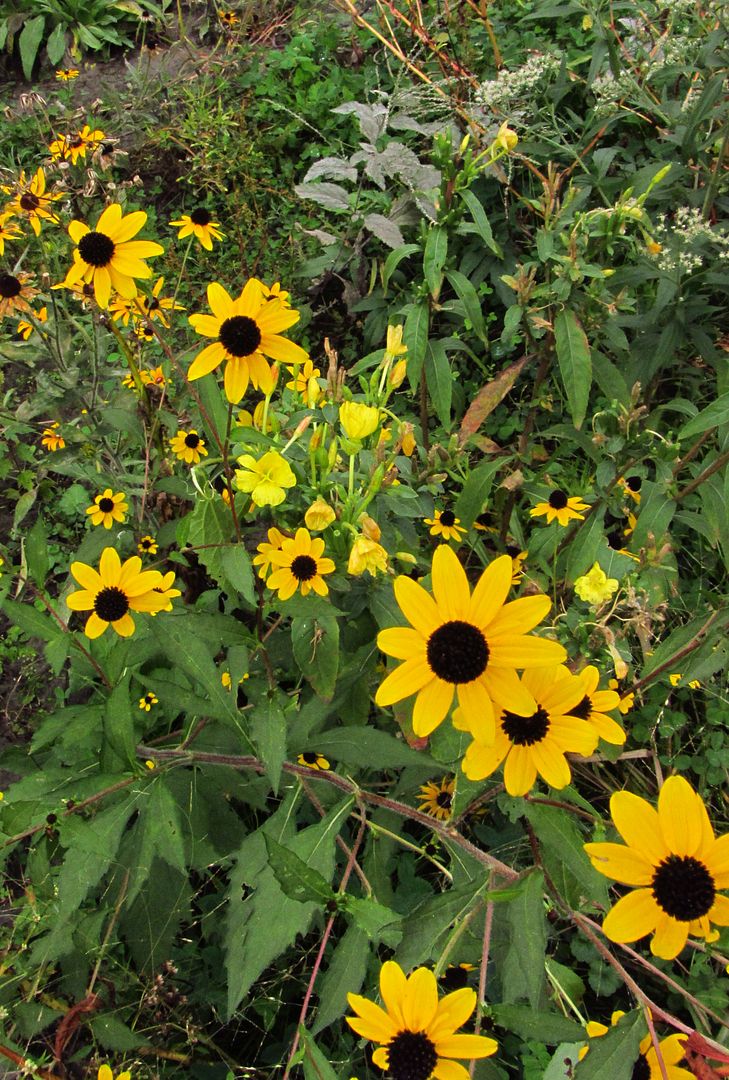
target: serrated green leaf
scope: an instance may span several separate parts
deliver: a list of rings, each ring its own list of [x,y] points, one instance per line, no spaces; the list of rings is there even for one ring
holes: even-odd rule
[[[337,945],[317,986],[319,1001],[315,1020],[311,1029],[313,1035],[317,1034],[335,1021],[339,1021],[347,1009],[347,993],[359,993],[364,982],[370,955],[370,947],[367,934],[356,925],[351,925],[346,931]]]
[[[535,1010],[526,1005],[506,1004],[493,1005],[494,1019],[499,1026],[513,1032],[525,1041],[532,1041],[555,1045],[562,1042],[575,1042],[585,1038],[584,1029],[577,1023],[559,1014]]]
[[[312,902],[322,906],[335,899],[334,891],[321,874],[309,866],[297,855],[279,843],[270,836],[265,836],[269,864],[282,890],[286,896],[301,903]]]
[[[505,1003],[511,1003],[526,997],[532,1009],[537,1010],[544,1005],[546,1000],[544,963],[547,940],[547,928],[543,902],[544,880],[541,872],[533,871],[524,880],[524,887],[516,898],[510,902],[507,909],[507,920],[510,930],[510,942],[503,964],[502,979]]]
[[[279,700],[275,697],[258,703],[251,717],[251,734],[256,750],[266,769],[266,774],[271,784],[274,794],[278,794],[282,765],[286,755],[287,733],[286,715]]]
[[[113,751],[122,760],[123,767],[136,766],[136,742],[130,698],[130,684],[131,673],[127,673],[124,679],[111,692],[106,703],[104,727],[105,738]]]
[[[59,827],[61,841],[67,849],[58,879],[58,901],[57,918],[60,926],[75,917],[82,902],[92,888],[96,886],[115,861],[120,841],[129,819],[136,809],[136,801],[132,798],[126,798],[117,804],[99,812],[88,822],[76,817],[66,819]]]
[[[222,548],[220,554],[220,560],[222,568],[228,583],[251,607],[255,607],[257,602],[251,559],[243,544],[234,544]]]
[[[454,511],[464,528],[470,529],[475,519],[481,514],[485,507],[492,487],[495,475],[504,464],[503,458],[488,460],[482,462],[470,472],[455,504]]]
[[[182,615],[159,615],[155,623],[155,634],[156,642],[174,666],[178,666],[205,692],[211,704],[210,714],[229,723],[242,735],[243,730],[235,701],[235,696],[227,693],[221,684],[219,671],[213,661],[212,656],[195,630],[194,617],[189,611]]]
[[[319,697],[329,701],[334,693],[339,665],[339,626],[336,618],[332,616],[321,616],[314,618],[293,618],[291,626],[291,631],[293,654],[301,672],[314,689]]]
[[[305,1080],[340,1080],[329,1061],[321,1051],[312,1037],[305,1029],[301,1027],[300,1032],[302,1051],[302,1063]]]
[[[144,796],[139,802],[140,817],[135,826],[136,865],[132,865],[126,901],[129,905],[149,883],[152,864],[155,857],[161,859],[174,869],[186,873],[187,867],[179,807],[164,777],[156,776],[144,790]]]
[[[729,423],[729,391],[719,397],[702,410],[680,429],[677,436],[678,440],[685,440],[713,428]]]
[[[406,971],[427,962],[439,955],[444,941],[452,926],[464,918],[476,903],[480,903],[485,881],[479,881],[455,888],[420,903],[402,923],[403,939],[395,958]]]
[[[355,898],[349,897],[345,906],[346,911],[357,927],[364,931],[370,939],[376,942],[383,941],[391,948],[398,944],[403,934],[400,928],[402,916],[391,909],[368,898]]]
[[[416,766],[430,770],[445,771],[444,767],[423,752],[414,750],[401,741],[385,732],[369,727],[345,727],[326,731],[317,736],[317,749],[325,756],[349,766],[358,766],[364,768],[396,768],[408,766]]]
[[[437,300],[441,289],[443,277],[443,268],[448,254],[448,233],[444,227],[436,225],[430,228],[427,235],[423,259],[423,270],[426,283],[433,299]]]
[[[89,1027],[95,1039],[103,1049],[120,1052],[132,1051],[142,1047],[150,1045],[149,1041],[131,1030],[124,1022],[114,1015],[107,1013],[89,1020]]]
[[[645,1020],[640,1010],[626,1015],[602,1037],[591,1040],[589,1052],[577,1066],[574,1072],[574,1080],[631,1080],[635,1063],[639,1053],[639,1045],[646,1032]]]
[[[30,637],[36,637],[49,642],[55,641],[65,633],[51,617],[38,611],[29,604],[24,604],[4,598],[0,604],[0,608],[14,624]]]
[[[575,908],[582,909],[586,900],[608,907],[607,882],[603,875],[594,870],[583,848],[584,838],[571,814],[557,808],[529,802],[525,808],[525,816],[530,822],[540,844],[546,870],[552,876],[565,899]]]
[[[555,346],[560,372],[574,427],[580,430],[586,414],[592,380],[592,365],[590,347],[584,331],[576,315],[569,309],[564,309],[557,314],[554,321],[554,330]]]

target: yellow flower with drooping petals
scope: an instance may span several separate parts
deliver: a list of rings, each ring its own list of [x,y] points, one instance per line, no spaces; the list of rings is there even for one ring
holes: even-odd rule
[[[325,530],[332,522],[336,520],[336,514],[332,507],[319,495],[317,498],[306,511],[304,518],[306,526],[311,532],[317,532]]]
[[[387,573],[388,557],[386,549],[375,541],[364,535],[358,535],[355,539],[348,560],[348,573],[354,576],[360,576],[367,571],[374,577],[378,572]]]

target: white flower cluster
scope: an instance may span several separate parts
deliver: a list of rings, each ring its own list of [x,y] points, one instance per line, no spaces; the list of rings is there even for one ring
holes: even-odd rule
[[[474,102],[488,109],[496,109],[503,113],[512,113],[517,105],[531,99],[537,90],[543,90],[545,84],[555,76],[560,66],[559,58],[551,54],[543,54],[535,53],[528,58],[525,64],[511,71],[504,69],[499,72],[496,79],[485,81],[474,91]]]
[[[703,219],[700,209],[686,206],[676,208],[673,220],[669,222],[664,214],[659,215],[654,234],[655,241],[661,248],[653,254],[657,265],[663,271],[689,273],[702,267],[709,253],[707,248],[711,248],[711,257],[725,261],[729,260],[729,235],[723,230],[713,228]]]

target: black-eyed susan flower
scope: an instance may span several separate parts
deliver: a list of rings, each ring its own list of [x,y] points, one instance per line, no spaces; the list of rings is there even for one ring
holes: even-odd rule
[[[194,428],[188,431],[180,430],[170,441],[170,448],[180,460],[190,464],[198,464],[202,456],[207,456],[208,452],[204,441]]]
[[[65,448],[65,439],[59,432],[60,422],[53,422],[42,431],[41,445],[45,447],[48,452],[55,452]]]
[[[316,500],[309,506],[304,516],[305,525],[312,532],[324,531],[332,522],[336,520],[336,514],[333,508],[319,495]]]
[[[672,687],[678,687],[681,683],[684,676],[680,673],[668,674],[669,681]],[[698,689],[702,686],[699,680],[694,679],[689,681],[686,685],[691,689]]]
[[[139,340],[148,343],[156,342],[156,336],[153,329],[148,324],[137,322],[133,327],[134,336]]]
[[[107,488],[100,494],[96,496],[92,505],[86,509],[86,514],[90,516],[91,523],[95,526],[102,525],[105,529],[110,529],[115,521],[120,523],[124,522],[128,508],[125,494],[121,492],[114,494],[111,488]]]
[[[339,408],[339,420],[343,431],[347,438],[358,443],[370,435],[377,429],[380,422],[380,410],[376,407],[353,401],[344,401]]]
[[[152,271],[143,260],[163,253],[163,247],[156,242],[132,239],[143,227],[147,219],[146,212],[138,211],[124,215],[120,205],[112,202],[102,213],[93,229],[79,220],[73,220],[68,227],[69,234],[76,245],[73,254],[74,261],[63,283],[67,286],[82,282],[93,285],[95,298],[100,307],[107,309],[112,290],[127,298],[134,298],[137,293],[135,279],[145,279],[152,276]]]
[[[408,978],[396,962],[388,961],[383,964],[380,975],[380,995],[387,1011],[360,995],[350,993],[346,996],[355,1016],[346,1018],[349,1025],[359,1036],[379,1044],[372,1056],[373,1063],[395,1080],[469,1080],[468,1070],[453,1059],[480,1059],[493,1055],[499,1047],[490,1037],[455,1033],[473,1014],[477,999],[475,991],[467,987],[459,989],[439,1000],[437,983],[433,972],[423,967],[416,969]]]
[[[434,518],[430,519],[424,519],[425,523],[430,526],[430,535],[438,537],[442,537],[445,541],[460,541],[467,530],[460,525],[460,519],[456,517],[452,510],[435,510]]]
[[[139,540],[137,547],[140,554],[153,555],[157,554],[158,550],[158,544],[155,538],[149,535],[145,535]]]
[[[363,535],[357,535],[352,545],[349,556],[347,569],[349,574],[359,577],[367,571],[373,578],[378,572],[386,574],[388,567],[388,555],[386,549],[375,540]]]
[[[661,787],[656,811],[648,801],[626,791],[615,792],[611,797],[610,810],[613,822],[626,846],[614,843],[588,843],[585,849],[595,869],[618,882],[635,888],[616,903],[604,919],[603,931],[610,940],[621,943],[633,942],[652,933],[651,954],[667,960],[675,958],[684,947],[689,934],[711,942],[719,936],[710,924],[729,926],[729,899],[719,893],[729,887],[729,833],[716,840],[703,800],[683,777],[671,776]]]
[[[152,591],[157,595],[157,602],[160,606],[150,613],[156,615],[158,611],[169,611],[173,610],[172,600],[181,595],[181,591],[174,588],[175,576],[174,570],[161,575],[161,581],[154,586]]]
[[[328,585],[323,579],[323,575],[331,573],[336,569],[332,559],[323,555],[325,545],[322,538],[313,538],[305,528],[298,528],[294,538],[286,538],[282,540],[280,548],[269,553],[272,571],[267,581],[267,585],[278,592],[279,600],[286,601],[300,588],[302,596],[306,596],[312,590],[320,596],[328,595]]]
[[[528,556],[528,551],[522,550],[515,546],[507,546],[506,552],[512,560],[512,585],[516,585],[520,582],[524,575],[524,564]]]
[[[621,477],[618,482],[623,491],[638,505],[641,501],[641,490],[643,481],[641,477],[636,475],[632,475],[627,477]]]
[[[268,451],[258,460],[251,455],[242,455],[237,461],[242,467],[234,471],[235,486],[241,491],[250,494],[254,504],[259,507],[280,505],[286,497],[286,489],[296,486],[296,477],[289,464],[281,454],[275,451]]]
[[[310,751],[306,751],[299,754],[297,760],[300,765],[319,771],[326,771],[330,769],[330,763],[324,756],[316,752]]]
[[[10,213],[2,213],[0,216],[0,256],[4,255],[5,242],[21,239],[23,234],[15,219],[14,214]]]
[[[28,340],[33,332],[36,328],[33,322],[23,319],[18,322],[16,329],[17,334],[25,340]],[[35,321],[41,323],[47,322],[48,316],[47,306],[44,306],[39,309],[32,312],[32,316]]]
[[[148,691],[144,696],[139,699],[139,709],[149,712],[151,710],[152,706],[158,704],[158,699],[153,691]]]
[[[300,368],[290,367],[286,369],[291,376],[290,382],[284,383],[286,388],[302,394],[307,395],[311,379],[317,380],[321,377],[321,372],[319,368],[315,367],[311,359],[307,359]]]
[[[547,516],[547,524],[551,524],[555,519],[561,527],[567,526],[571,520],[584,520],[584,512],[590,507],[579,497],[569,497],[562,489],[557,489],[551,492],[547,501],[541,502],[530,510],[530,517]]]
[[[594,607],[599,607],[610,600],[619,587],[618,579],[609,578],[596,560],[588,573],[577,578],[574,583],[574,589],[577,596],[582,600]]]
[[[19,271],[17,275],[8,273],[0,274],[0,319],[15,312],[31,312],[31,302],[37,293],[36,289],[29,284],[31,278],[29,274]]]
[[[463,962],[456,964],[449,964],[446,969],[440,976],[438,981],[442,989],[449,991],[454,991],[468,986],[469,979],[472,971],[476,970],[475,965],[467,962]]]
[[[694,1073],[678,1067],[685,1055],[684,1046],[688,1036],[680,1034],[675,1034],[659,1041],[658,1047],[665,1069],[666,1080],[693,1080]],[[632,1076],[639,1080],[663,1080],[664,1076],[651,1036],[647,1034],[639,1045],[639,1055],[633,1067]],[[609,1029],[606,1025],[592,1021],[585,1026],[587,1034],[591,1040],[606,1035]],[[619,1009],[611,1015],[611,1026],[615,1026],[625,1013]],[[589,1044],[580,1049],[578,1056],[580,1061],[586,1056],[590,1048]]]
[[[419,809],[439,820],[446,821],[450,818],[455,787],[454,778],[443,777],[440,782],[431,780],[419,788],[419,793],[416,797],[420,802]]]
[[[150,369],[143,369],[140,373],[140,377],[144,385],[152,385],[162,387],[170,384],[171,380],[165,376],[164,372],[161,366]]]
[[[285,306],[290,306],[290,293],[281,288],[280,282],[276,282],[270,287],[261,282],[263,294],[266,300],[278,300]]]
[[[222,10],[218,12],[218,16],[221,23],[226,29],[233,29],[240,21],[238,14],[232,10]]]
[[[618,723],[606,714],[620,707],[620,696],[613,690],[598,690],[599,672],[595,666],[589,665],[576,675],[582,683],[584,694],[582,700],[570,710],[570,715],[590,722],[596,729],[600,738],[614,745],[622,745],[626,739],[626,733]]]
[[[565,753],[576,753],[586,756],[594,751],[598,742],[598,733],[593,725],[575,716],[572,711],[584,697],[583,684],[562,665],[526,672],[522,676],[522,682],[536,701],[536,709],[528,716],[502,709],[497,719],[495,739],[490,743],[482,735],[482,726],[478,721],[469,723],[461,709],[454,714],[454,725],[463,730],[469,730],[474,738],[467,751],[462,764],[463,771],[470,780],[480,780],[491,775],[504,763],[504,785],[511,796],[523,796],[533,787],[539,774],[552,788],[561,789],[571,781],[571,772]]]
[[[13,195],[12,201],[5,206],[5,211],[28,220],[36,236],[40,235],[42,219],[55,223],[59,220],[52,208],[53,202],[62,198],[62,193],[51,194],[47,192],[45,174],[43,168],[39,168],[31,179],[26,180],[24,170],[21,174],[16,185],[1,187],[5,193]]]
[[[57,70],[56,69],[55,76],[58,81],[68,82],[76,79],[79,75],[79,70],[74,68],[66,68]]]
[[[142,294],[136,296],[134,302],[137,307],[138,314],[151,320],[158,320],[167,330],[170,325],[168,317],[168,312],[185,310],[184,306],[176,302],[173,298],[160,295],[164,284],[164,277],[160,277],[155,284],[149,297]]]
[[[378,634],[378,647],[386,654],[404,662],[388,675],[377,691],[375,701],[382,707],[416,694],[412,723],[417,736],[429,735],[446,717],[455,695],[469,722],[483,731],[484,740],[493,739],[495,731],[495,705],[529,717],[537,707],[533,696],[517,675],[516,669],[551,667],[567,659],[562,645],[527,634],[545,617],[551,605],[549,598],[540,594],[505,603],[511,584],[511,558],[501,555],[484,570],[471,595],[469,582],[457,556],[447,545],[440,545],[432,556],[432,595],[409,577],[399,576],[394,581],[395,598],[411,626],[387,628]]]
[[[192,210],[189,215],[183,214],[180,219],[169,222],[170,225],[179,228],[178,239],[182,239],[193,235],[206,250],[212,250],[214,240],[219,241],[224,238],[224,234],[219,231],[219,223],[214,221],[212,216],[208,210],[201,206]]]
[[[131,557],[122,564],[115,548],[108,547],[102,552],[98,571],[83,562],[71,563],[71,574],[83,588],[67,596],[66,602],[71,611],[90,611],[84,630],[87,637],[94,639],[102,635],[110,624],[119,636],[127,637],[134,633],[135,625],[131,611],[154,613],[163,609],[168,601],[154,589],[161,586],[163,578],[157,570],[141,571],[142,561],[138,556]]]
[[[113,1074],[111,1068],[105,1064],[98,1069],[97,1080],[114,1080]],[[116,1080],[130,1080],[131,1076],[130,1072],[125,1071],[117,1075]],[[154,762],[149,761],[145,761],[145,765],[152,770],[156,767]]]
[[[57,160],[70,160],[74,166],[80,158],[85,159],[87,150],[95,150],[103,141],[105,137],[104,132],[98,129],[92,130],[87,123],[82,130],[73,135],[60,135],[50,144],[49,149],[52,159]]]
[[[288,538],[287,536],[275,527],[268,530],[268,540],[260,543],[257,547],[258,554],[253,557],[252,564],[258,567],[258,574],[261,579],[265,580],[272,566],[272,562],[271,557],[273,553],[281,550],[281,546],[284,540]]]
[[[195,380],[214,370],[220,363],[225,362],[224,385],[228,401],[236,405],[245,393],[249,380],[257,387],[271,374],[266,357],[288,364],[304,363],[309,356],[301,347],[281,336],[281,331],[290,328],[299,320],[299,312],[287,307],[276,301],[265,301],[258,280],[250,279],[239,296],[233,299],[219,283],[210,283],[206,294],[213,315],[194,314],[188,320],[197,333],[216,340],[202,350],[194,360],[188,372],[188,379]]]

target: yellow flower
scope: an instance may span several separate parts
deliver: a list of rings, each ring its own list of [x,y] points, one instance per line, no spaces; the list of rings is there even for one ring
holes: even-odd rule
[[[13,221],[14,215],[11,213],[2,213],[0,216],[0,256],[4,255],[5,242],[15,240],[21,239],[23,235],[21,230],[17,224]]]
[[[261,286],[264,297],[268,300],[278,300],[285,306],[290,306],[290,293],[281,288],[280,282],[275,282],[270,288],[261,282]]]
[[[669,961],[682,951],[690,934],[712,943],[719,935],[710,925],[729,926],[729,899],[719,893],[729,887],[729,833],[716,840],[703,800],[683,777],[671,776],[664,782],[659,794],[657,811],[645,800],[627,791],[614,792],[610,801],[610,810],[615,827],[627,846],[614,843],[588,843],[585,849],[593,865],[600,873],[634,889],[615,904],[603,921],[603,931],[612,942],[631,943],[652,932],[651,953]]]
[[[160,277],[153,287],[151,296],[147,297],[140,293],[136,295],[133,302],[135,306],[137,317],[141,316],[153,320],[157,319],[167,330],[170,325],[166,312],[185,310],[184,306],[178,303],[172,297],[161,297],[160,293],[164,284],[164,277]]]
[[[392,388],[395,389],[399,388],[405,380],[407,373],[407,361],[403,360],[399,360],[393,367],[388,378],[389,383]]]
[[[37,293],[37,289],[30,285],[31,274],[19,271],[17,275],[6,273],[0,274],[0,320],[9,314],[16,312],[25,312],[30,313],[32,309],[30,303]]]
[[[518,547],[507,547],[506,551],[512,559],[512,585],[516,585],[520,582],[524,575],[524,563],[528,556],[528,551],[519,549]]]
[[[374,577],[378,572],[387,573],[387,551],[379,543],[362,535],[358,535],[355,540],[351,549],[348,562],[348,573],[354,576],[360,576],[367,571]]]
[[[425,523],[430,526],[430,535],[435,536],[441,536],[445,541],[456,540],[458,543],[467,530],[460,525],[460,521],[451,510],[436,510],[434,518],[430,519],[424,519]]]
[[[407,346],[402,341],[404,325],[400,324],[398,325],[388,325],[385,353],[394,358],[406,354],[408,350]]]
[[[330,769],[330,763],[325,757],[315,752],[307,751],[299,754],[297,760],[300,765],[319,771],[326,771]]]
[[[421,803],[419,809],[439,820],[447,821],[450,817],[455,784],[454,778],[444,777],[440,782],[430,781],[420,787],[419,793],[416,797]]]
[[[694,1074],[678,1066],[684,1057],[684,1045],[687,1040],[687,1035],[675,1034],[659,1041],[658,1047],[665,1067],[668,1080],[693,1080]],[[651,1037],[649,1033],[639,1044],[639,1056],[633,1067],[632,1075],[645,1080],[662,1080],[663,1074]],[[586,1026],[587,1033],[590,1039],[603,1036],[610,1030],[607,1026],[598,1022],[588,1022]],[[615,1026],[625,1013],[619,1009],[611,1015],[611,1025]],[[583,1059],[591,1048],[587,1045],[581,1048],[578,1055],[579,1061]]]
[[[284,540],[289,538],[274,527],[268,530],[268,542],[263,541],[257,547],[258,554],[252,558],[252,565],[259,567],[258,574],[261,579],[265,580],[271,567],[272,563],[271,557],[273,553],[281,550],[281,546]]]
[[[170,440],[170,448],[175,453],[179,460],[184,461],[188,464],[195,464],[199,463],[201,456],[207,456],[208,452],[204,441],[198,434],[196,430],[192,429],[188,431],[179,430],[176,436]]]
[[[407,428],[402,435],[401,445],[403,454],[408,457],[411,457],[417,445],[413,432],[412,425],[407,424],[403,427]]]
[[[114,1080],[113,1074],[111,1068],[105,1064],[99,1068],[97,1075],[97,1080]],[[124,1071],[117,1076],[116,1080],[130,1080],[131,1075],[129,1071]],[[145,764],[148,768],[155,769],[155,763],[150,761],[146,761]]]
[[[363,512],[359,517],[359,523],[361,527],[363,535],[369,540],[373,540],[378,542],[381,538],[381,531],[376,521],[366,513]]]
[[[636,504],[640,504],[641,500],[642,477],[636,475],[632,475],[628,477],[621,477],[618,482],[620,486],[623,490]]]
[[[20,320],[17,325],[16,329],[18,334],[25,340],[29,339],[35,328],[32,322],[24,320]],[[37,310],[32,312],[33,316],[36,321],[43,323],[47,322],[48,314],[46,305]]]
[[[155,616],[158,610],[167,611],[173,611],[172,599],[181,595],[181,591],[172,587],[175,580],[175,575],[174,571],[170,571],[161,576],[159,584],[154,586],[152,592],[158,595],[158,602],[160,606],[150,613]]]
[[[84,630],[87,637],[94,639],[102,635],[110,624],[119,636],[127,637],[133,634],[136,627],[129,611],[154,613],[162,609],[167,601],[154,590],[163,584],[163,576],[155,570],[141,572],[141,560],[137,555],[122,563],[115,549],[107,546],[101,554],[98,572],[90,566],[81,562],[71,563],[71,573],[83,589],[67,596],[66,602],[71,611],[90,611]]]
[[[64,82],[75,80],[79,75],[79,69],[68,68],[66,69],[60,69],[55,72],[55,76],[58,81],[66,81]]]
[[[120,523],[124,522],[128,506],[125,494],[121,492],[114,494],[111,488],[107,488],[100,495],[96,496],[92,505],[86,509],[86,514],[90,516],[93,526],[103,525],[105,529],[110,529],[115,521]]]
[[[514,150],[518,143],[518,135],[514,130],[509,128],[507,122],[503,122],[500,127],[494,140],[496,145],[502,148],[508,153]]]
[[[5,211],[21,217],[26,216],[36,236],[40,235],[42,218],[57,224],[59,218],[51,211],[52,203],[62,198],[62,193],[50,194],[46,192],[45,172],[39,167],[32,179],[26,181],[24,170],[21,174],[16,186],[2,186],[2,190],[6,193],[15,195],[12,201],[6,206]]]
[[[301,367],[289,367],[287,370],[292,377],[290,381],[285,384],[286,388],[302,394],[309,395],[311,379],[315,381],[319,379],[321,374],[320,369],[315,367],[311,359],[307,359]],[[316,382],[317,395],[323,392]]]
[[[548,501],[539,503],[530,511],[530,517],[546,516],[548,525],[556,519],[560,526],[567,526],[571,520],[584,520],[584,511],[590,507],[582,501],[580,497],[568,497],[566,493],[560,489],[556,489],[550,495]]]
[[[621,696],[618,705],[619,711],[624,715],[628,713],[634,706],[635,694],[630,692],[622,697]],[[619,691],[619,683],[617,679],[610,679],[608,683],[609,690]]]
[[[124,215],[120,204],[112,203],[104,210],[93,230],[79,220],[73,220],[67,229],[76,246],[73,254],[74,262],[62,284],[67,287],[82,282],[93,285],[95,298],[101,308],[108,308],[112,289],[123,297],[131,299],[137,295],[135,280],[152,277],[152,271],[143,260],[163,253],[164,249],[156,242],[132,239],[144,225],[147,219],[147,213],[139,211]]]
[[[74,166],[80,158],[85,158],[87,149],[93,150],[102,143],[105,137],[104,132],[100,130],[92,130],[87,123],[81,131],[77,132],[75,136],[65,135],[58,136],[48,147],[53,160],[70,160]]]
[[[308,356],[301,347],[281,336],[281,331],[290,328],[299,320],[299,313],[275,300],[265,301],[258,280],[250,279],[238,297],[233,299],[219,283],[211,283],[206,290],[212,315],[194,314],[188,320],[198,334],[216,340],[201,351],[194,360],[188,372],[188,379],[195,380],[213,371],[221,362],[225,362],[224,386],[228,401],[236,405],[245,393],[249,380],[257,387],[270,373],[265,357],[288,364],[304,363]]]
[[[380,413],[378,407],[368,406],[360,402],[346,401],[339,406],[339,419],[343,430],[348,438],[355,441],[361,441],[373,433],[379,425],[380,419]]]
[[[42,433],[41,443],[50,453],[65,448],[65,441],[62,435],[58,434],[58,430],[60,426],[60,422],[54,422],[44,429]]]
[[[608,578],[596,560],[588,573],[576,579],[574,585],[575,592],[579,598],[595,607],[599,607],[610,599],[619,586],[618,579]]]
[[[656,255],[660,253],[663,249],[663,245],[649,238],[646,243],[646,249],[648,253],[652,255]]]
[[[156,555],[158,551],[158,544],[154,537],[147,535],[141,538],[137,545],[138,550],[140,554]]]
[[[212,250],[214,240],[221,241],[225,236],[219,230],[219,223],[213,221],[212,216],[208,210],[202,207],[197,207],[189,215],[183,214],[180,219],[168,223],[173,226],[179,228],[178,239],[182,239],[193,235],[206,250]]]
[[[620,706],[620,696],[613,690],[598,690],[599,672],[597,668],[591,665],[584,668],[576,677],[582,682],[584,695],[581,701],[569,710],[570,715],[590,722],[596,729],[600,738],[609,743],[622,746],[626,739],[626,733],[618,723],[606,714]]]
[[[296,486],[296,477],[287,461],[277,451],[268,451],[258,461],[251,455],[243,455],[238,460],[242,468],[235,471],[235,484],[238,489],[251,495],[253,501],[258,507],[280,505],[286,497],[284,490]]]
[[[158,699],[153,691],[148,691],[143,697],[139,699],[139,709],[149,712],[151,710],[152,706],[158,703]]]
[[[335,564],[329,557],[323,557],[324,541],[320,538],[312,538],[306,529],[300,528],[293,539],[287,538],[282,540],[280,549],[271,551],[270,559],[273,569],[266,584],[271,588],[278,591],[279,599],[283,601],[288,599],[299,589],[304,597],[312,590],[322,597],[328,594],[328,586],[321,575],[332,573],[335,569]]]
[[[669,674],[669,682],[674,687],[678,686],[683,678],[683,675],[679,673]],[[688,682],[688,687],[692,689],[696,689],[700,688],[701,684],[699,680],[694,679]]]
[[[336,518],[336,514],[332,507],[319,495],[305,513],[305,523],[308,529],[313,532],[324,531]]]
[[[538,773],[552,788],[561,789],[571,781],[571,771],[565,753],[576,753],[587,756],[595,750],[598,742],[597,729],[573,714],[584,696],[582,682],[561,665],[555,667],[526,671],[522,676],[522,683],[534,699],[537,708],[529,715],[521,715],[503,707],[496,723],[496,737],[491,741],[491,730],[477,718],[467,719],[459,709],[454,715],[454,724],[458,729],[470,731],[474,738],[467,751],[462,764],[463,771],[470,780],[479,780],[491,775],[504,762],[504,782],[507,792],[513,796],[523,796],[533,787]]]
[[[226,29],[231,29],[240,22],[239,18],[236,12],[231,10],[226,11],[221,11],[218,13],[220,21]]]
[[[416,735],[427,736],[446,718],[455,694],[468,722],[479,725],[485,741],[495,736],[494,701],[499,708],[510,709],[522,716],[532,716],[537,706],[532,694],[517,677],[516,669],[551,667],[566,660],[566,652],[560,644],[527,634],[545,617],[551,605],[549,598],[540,594],[505,603],[511,584],[511,560],[507,555],[496,559],[483,572],[473,592],[457,555],[446,545],[439,545],[433,556],[431,579],[433,596],[409,577],[399,575],[394,582],[395,597],[411,627],[394,627],[380,631],[377,641],[381,651],[404,662],[388,675],[376,693],[376,703],[384,707],[416,694],[412,723]]]
[[[380,995],[387,1011],[362,996],[350,993],[346,996],[355,1016],[346,1018],[349,1025],[358,1035],[379,1045],[372,1055],[373,1063],[394,1080],[469,1080],[469,1071],[453,1059],[482,1059],[496,1053],[499,1044],[489,1037],[456,1033],[476,1009],[477,997],[475,991],[467,987],[449,993],[439,1001],[437,983],[433,972],[423,967],[416,969],[408,978],[396,962],[388,961],[383,964],[380,974]]]

